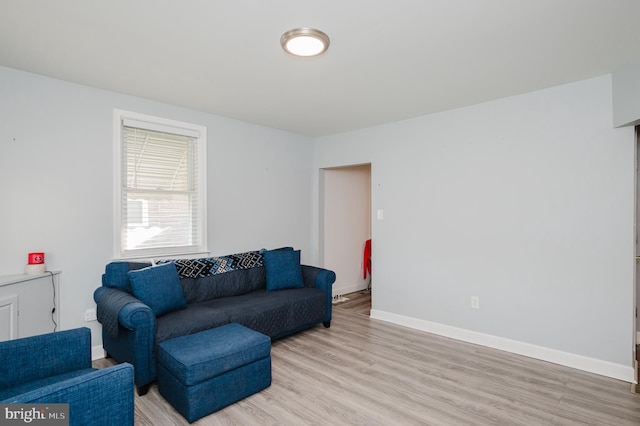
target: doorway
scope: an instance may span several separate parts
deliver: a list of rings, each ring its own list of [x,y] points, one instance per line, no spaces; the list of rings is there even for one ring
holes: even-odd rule
[[[320,169],[320,253],[323,260],[323,266],[334,271],[337,277],[333,287],[333,297],[339,296],[360,291],[367,290],[370,284],[370,275],[365,273],[364,250],[365,242],[371,238],[371,163],[341,167]]]

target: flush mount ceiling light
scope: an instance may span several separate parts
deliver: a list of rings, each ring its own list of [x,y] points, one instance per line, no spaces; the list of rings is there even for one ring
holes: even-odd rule
[[[293,55],[306,57],[317,56],[325,52],[329,46],[329,37],[323,32],[316,29],[308,28],[298,28],[287,31],[283,34],[280,41],[283,48],[286,52]]]

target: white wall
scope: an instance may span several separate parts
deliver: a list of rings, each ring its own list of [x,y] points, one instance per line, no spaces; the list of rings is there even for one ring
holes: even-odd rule
[[[46,251],[49,269],[60,269],[61,327],[92,326],[94,345],[100,344],[98,323],[84,323],[84,309],[93,307],[92,292],[100,283],[100,275],[113,254],[113,108],[120,108],[208,126],[209,248],[213,255],[290,244],[302,249],[304,262],[317,262],[319,222],[318,186],[320,168],[372,163],[372,208],[384,208],[385,220],[372,223],[374,275],[373,309],[380,317],[425,328],[442,326],[443,333],[461,330],[476,338],[488,335],[489,342],[518,342],[543,358],[568,354],[568,365],[584,359],[589,370],[630,372],[633,335],[633,128],[613,129],[611,75],[411,120],[318,139],[314,149],[309,138],[168,105],[0,67],[0,275],[21,273],[29,251]],[[481,310],[472,310],[469,306],[470,295],[480,295]]]
[[[613,106],[614,124],[617,128],[619,126],[636,125],[640,124],[640,59],[629,63],[617,70],[613,74]]]
[[[370,226],[371,210],[370,189],[370,165],[363,165],[324,170],[323,179],[324,196],[321,197],[323,205],[323,237],[322,241],[323,261],[323,266],[334,271],[336,275],[336,281],[333,286],[333,295],[342,295],[364,289],[368,286],[369,278],[363,278],[363,251],[365,241],[370,238],[371,233]]]
[[[613,108],[614,126],[618,127],[623,126],[640,125],[640,59],[627,64],[614,72],[612,76],[613,98]],[[636,295],[637,305],[640,305],[640,291],[636,291]],[[640,317],[637,317],[637,330],[640,331]],[[640,268],[640,263],[638,263],[636,268]],[[640,185],[637,190],[640,192]],[[635,251],[640,254],[639,250]],[[637,342],[640,343],[640,338]]]
[[[22,273],[29,251],[45,251],[48,268],[63,271],[60,277],[60,308],[62,329],[88,325],[93,329],[93,346],[101,344],[98,323],[84,323],[84,309],[95,307],[91,294],[99,286],[104,267],[113,257],[113,107],[208,126],[208,240],[210,253],[220,255],[249,250],[290,245],[302,249],[303,261],[309,260],[310,244],[311,169],[313,150],[312,141],[297,135],[181,108],[0,67],[0,201],[0,275]]]
[[[384,220],[372,222],[374,278],[372,316],[632,381],[633,299],[634,136],[632,128],[613,129],[611,75],[400,122],[315,140],[315,169],[372,162],[372,211],[384,208]],[[480,296],[480,309],[470,309],[470,296]]]

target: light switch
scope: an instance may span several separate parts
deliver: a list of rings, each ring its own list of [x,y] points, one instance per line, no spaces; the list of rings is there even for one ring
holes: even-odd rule
[[[379,220],[383,220],[383,209],[378,209],[377,212],[377,219]]]

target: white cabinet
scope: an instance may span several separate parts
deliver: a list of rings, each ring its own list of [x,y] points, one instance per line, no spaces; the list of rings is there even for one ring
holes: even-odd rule
[[[54,271],[41,274],[31,275],[22,274],[5,276],[0,276],[0,341],[9,340],[21,337],[27,337],[59,330],[59,279],[60,271]]]

